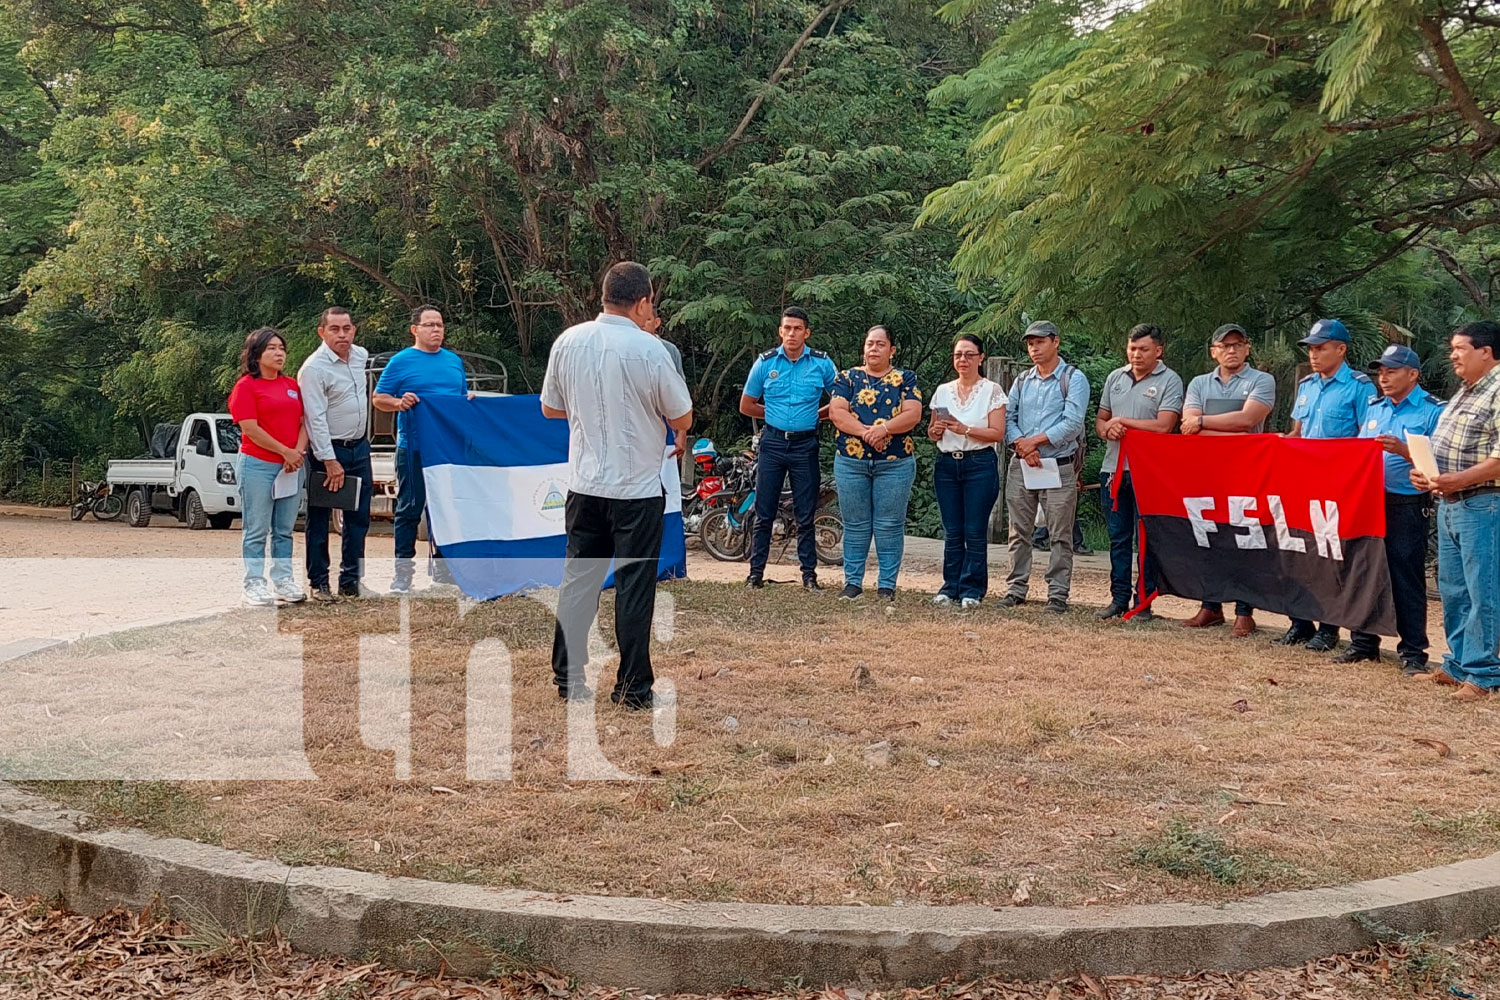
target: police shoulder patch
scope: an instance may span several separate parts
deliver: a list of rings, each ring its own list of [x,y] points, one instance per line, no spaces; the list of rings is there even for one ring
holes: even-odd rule
[[[1352,374],[1357,382],[1362,382],[1371,385],[1372,381],[1367,373],[1352,369],[1351,370]]]
[[[772,348],[759,355],[757,360],[765,361],[769,360],[775,356],[777,352],[777,348]]]
[[[808,348],[808,353],[815,358],[826,359],[829,357],[827,352],[821,350]]]
[[[1384,399],[1384,397],[1378,394],[1377,395],[1371,396],[1368,401],[1368,405],[1375,405]]]
[[[1308,383],[1317,378],[1317,372],[1312,372],[1300,379],[1298,384]]]

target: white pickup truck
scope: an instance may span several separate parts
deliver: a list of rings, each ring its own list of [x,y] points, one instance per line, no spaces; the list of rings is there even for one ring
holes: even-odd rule
[[[227,528],[241,515],[236,477],[240,443],[240,430],[227,413],[191,413],[178,428],[160,424],[152,437],[150,457],[110,460],[106,476],[113,492],[125,493],[124,519],[136,527],[148,526],[153,512],[170,513],[192,529]]]

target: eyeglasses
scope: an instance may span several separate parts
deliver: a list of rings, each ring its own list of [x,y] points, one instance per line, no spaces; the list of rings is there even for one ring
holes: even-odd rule
[[[444,321],[438,320],[440,321],[425,321],[416,325],[420,328],[441,328],[445,326]]]
[[[1249,349],[1250,346],[1248,342],[1240,341],[1242,342],[1220,342],[1212,346],[1224,349]]]
[[[954,360],[973,359],[980,357],[981,355],[975,352],[955,352],[952,356]]]

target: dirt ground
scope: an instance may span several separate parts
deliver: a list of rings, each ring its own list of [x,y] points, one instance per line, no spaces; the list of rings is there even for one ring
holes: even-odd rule
[[[641,992],[580,984],[546,970],[517,970],[486,980],[457,979],[295,954],[275,936],[255,941],[227,939],[213,929],[172,922],[157,914],[117,910],[92,919],[0,894],[0,996],[17,1000],[54,1000],[59,997],[131,1000],[147,995],[165,1000],[381,1000],[698,1000],[690,996],[656,997]],[[1441,996],[1490,1000],[1500,975],[1500,941],[1490,940],[1441,949],[1419,941],[1393,941],[1366,951],[1314,961],[1292,968],[1272,968],[1233,974],[1209,972],[1183,977],[1130,976],[1094,977],[1083,975],[1055,982],[1019,983],[992,979],[881,992],[812,983],[791,982],[774,994],[738,988],[727,995],[737,1000],[1162,1000],[1169,997],[1196,1000],[1384,1000]]]
[[[949,902],[1094,904],[1227,897],[1380,876],[1487,853],[1500,847],[1500,813],[1494,806],[1500,737],[1495,701],[1457,706],[1430,685],[1403,680],[1391,662],[1337,667],[1324,657],[1270,645],[1268,634],[1234,642],[1223,629],[1189,634],[1171,622],[1098,624],[1085,605],[1059,620],[1033,606],[962,613],[930,607],[923,593],[905,590],[893,611],[868,600],[851,605],[784,585],[753,594],[724,583],[681,582],[663,588],[674,608],[675,636],[654,650],[658,673],[676,688],[675,731],[664,740],[650,717],[599,706],[600,747],[613,766],[650,781],[594,781],[571,778],[565,711],[549,684],[550,614],[540,602],[516,598],[465,609],[447,601],[409,601],[411,688],[383,705],[368,661],[402,628],[401,601],[366,601],[280,612],[237,611],[208,626],[179,625],[30,657],[0,671],[13,721],[0,762],[104,761],[125,777],[212,778],[168,783],[44,783],[40,789],[93,810],[103,822],[139,825],[301,864],[319,863],[490,885],[691,899],[863,904]],[[503,640],[513,681],[512,781],[468,781],[476,722],[475,644]]]

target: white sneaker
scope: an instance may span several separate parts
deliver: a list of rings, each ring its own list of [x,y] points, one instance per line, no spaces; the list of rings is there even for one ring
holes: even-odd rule
[[[972,597],[966,597],[961,599],[961,607],[966,610],[968,609],[977,608],[981,603],[980,599]]]
[[[264,579],[254,579],[244,584],[243,603],[248,606],[274,606],[276,602]]]
[[[952,598],[945,594],[939,593],[930,602],[936,606],[950,606],[953,602]]]
[[[275,597],[289,603],[299,603],[306,600],[306,593],[291,580],[278,581],[274,586]]]

